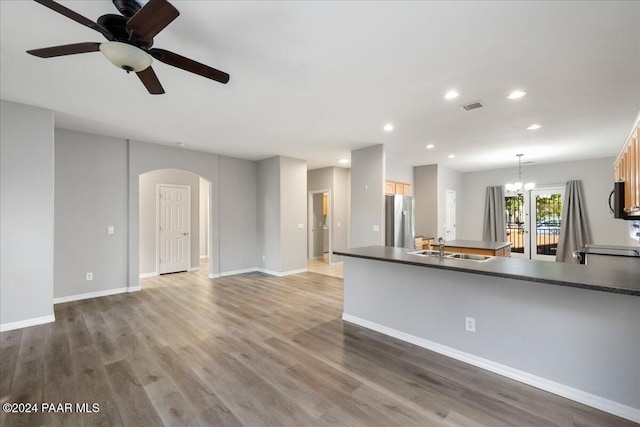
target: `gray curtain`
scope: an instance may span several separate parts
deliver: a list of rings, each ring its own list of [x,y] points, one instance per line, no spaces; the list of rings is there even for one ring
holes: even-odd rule
[[[566,185],[562,213],[562,219],[559,239],[557,248],[556,259],[557,262],[573,263],[579,263],[573,257],[573,251],[577,250],[591,242],[591,236],[582,189],[581,180],[568,181]]]
[[[502,186],[491,186],[487,188],[486,195],[483,232],[483,241],[495,241],[502,242],[507,241],[505,215],[505,200],[503,188]]]

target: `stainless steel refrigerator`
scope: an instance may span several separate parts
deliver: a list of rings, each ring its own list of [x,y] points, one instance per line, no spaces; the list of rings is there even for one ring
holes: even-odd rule
[[[415,245],[415,229],[414,206],[414,201],[413,197],[398,195],[385,195],[385,246],[400,247],[409,248],[413,249]]]

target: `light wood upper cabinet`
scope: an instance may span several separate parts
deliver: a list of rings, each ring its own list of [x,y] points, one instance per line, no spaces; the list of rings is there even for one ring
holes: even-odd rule
[[[625,182],[624,190],[625,202],[624,210],[629,215],[638,215],[640,218],[640,113],[631,132],[614,164],[614,178],[616,182]]]
[[[385,194],[395,194],[395,184],[391,182],[387,181],[385,184]]]
[[[322,205],[322,214],[323,216],[327,216],[328,214],[328,196],[327,194],[323,194]]]
[[[402,182],[392,181],[386,181],[385,186],[385,194],[395,194],[409,196],[411,195],[411,184],[406,183]]]

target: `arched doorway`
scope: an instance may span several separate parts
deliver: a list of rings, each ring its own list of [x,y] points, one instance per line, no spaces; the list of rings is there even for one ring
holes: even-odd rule
[[[199,270],[203,267],[207,272],[211,238],[210,215],[210,199],[211,185],[210,181],[192,172],[180,169],[167,168],[154,170],[140,174],[138,178],[138,224],[139,278],[146,278],[164,274]]]

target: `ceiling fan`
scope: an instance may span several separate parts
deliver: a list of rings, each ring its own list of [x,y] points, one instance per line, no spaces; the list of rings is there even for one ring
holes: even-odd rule
[[[225,84],[229,81],[229,74],[166,50],[153,48],[153,38],[169,24],[179,16],[179,11],[166,0],[150,0],[143,7],[135,0],[111,0],[122,15],[108,14],[102,16],[95,22],[52,0],[34,0],[42,5],[102,34],[108,41],[103,43],[89,42],[57,46],[26,51],[30,54],[42,58],[46,58],[101,51],[110,62],[128,72],[135,72],[151,94],[164,94],[164,90],[151,66],[153,59]]]

